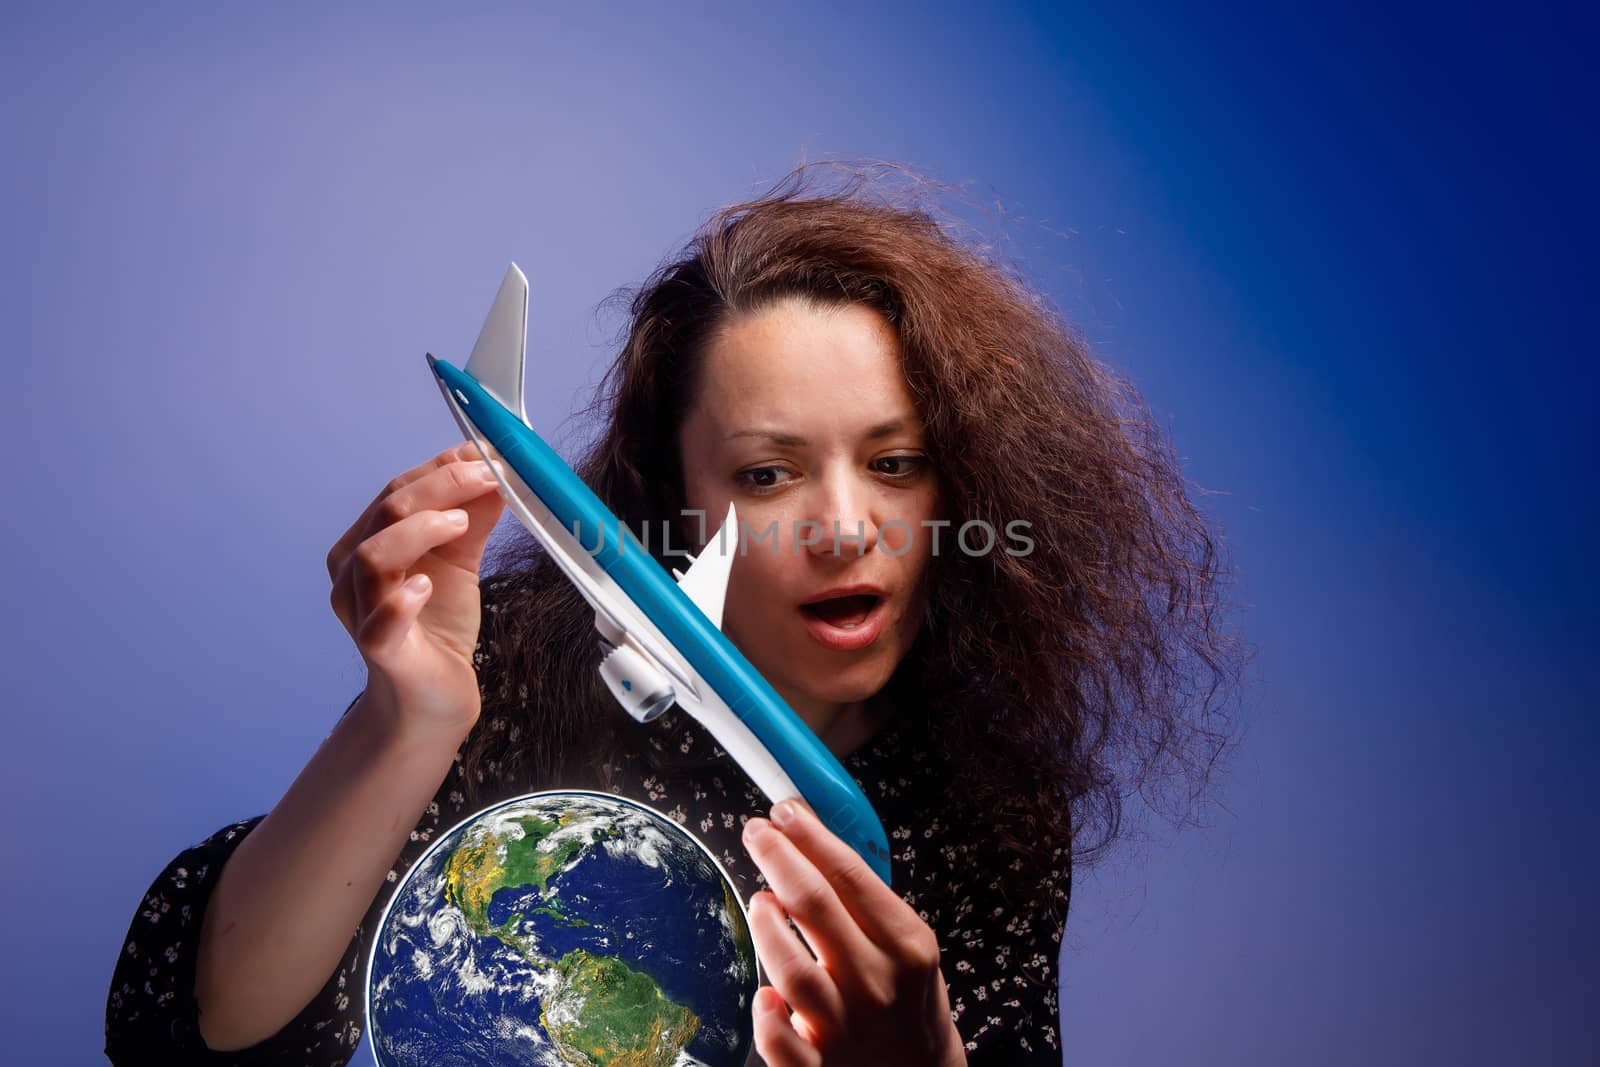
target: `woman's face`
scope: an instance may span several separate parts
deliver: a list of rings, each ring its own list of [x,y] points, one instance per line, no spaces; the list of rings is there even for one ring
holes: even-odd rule
[[[933,532],[923,522],[938,518],[938,479],[926,453],[922,427],[902,371],[897,337],[881,314],[860,304],[819,310],[792,298],[728,322],[702,355],[696,390],[679,438],[688,508],[704,512],[706,537],[711,537],[733,503],[739,526],[740,548],[732,568],[723,619],[723,630],[799,714],[813,722],[838,705],[864,701],[884,686],[914,640],[922,613]]]

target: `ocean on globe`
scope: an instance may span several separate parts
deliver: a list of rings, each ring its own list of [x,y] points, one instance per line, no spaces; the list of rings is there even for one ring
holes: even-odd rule
[[[752,1044],[751,1006],[758,984],[756,958],[742,902],[726,873],[699,841],[667,816],[625,798],[595,792],[559,791],[525,795],[486,809],[453,828],[431,846],[397,887],[379,926],[370,961],[366,1006],[369,1036],[381,1067],[466,1067],[470,1065],[743,1065]]]

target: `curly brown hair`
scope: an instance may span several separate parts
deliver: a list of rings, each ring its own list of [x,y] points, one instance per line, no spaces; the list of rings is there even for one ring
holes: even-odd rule
[[[1234,737],[1226,707],[1248,654],[1224,626],[1222,544],[1190,500],[1175,457],[1134,387],[1096,360],[1013,268],[956,237],[925,198],[933,183],[917,178],[904,203],[883,192],[885,176],[903,168],[801,165],[757,199],[720,209],[638,290],[622,291],[630,314],[624,342],[589,411],[602,419],[600,435],[575,469],[630,529],[677,519],[684,497],[676,436],[693,394],[697,356],[724,320],[796,294],[822,306],[857,302],[879,311],[895,330],[953,529],[979,519],[995,530],[1025,519],[1034,544],[1028,553],[935,554],[924,625],[887,688],[903,722],[936,740],[960,788],[951,792],[1016,855],[1008,888],[1024,895],[1054,868],[1092,861],[1119,835],[1123,801],[1134,791],[1183,818],[1197,809]],[[490,776],[554,784],[637,743],[642,729],[614,708],[596,674],[591,611],[524,530],[495,551],[494,574],[482,583],[485,608],[479,658],[485,712],[464,757],[469,785]],[[825,176],[841,174],[842,187],[818,190]]]

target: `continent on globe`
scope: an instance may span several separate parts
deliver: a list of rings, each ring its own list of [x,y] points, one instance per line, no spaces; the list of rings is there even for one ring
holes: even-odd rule
[[[677,1061],[678,1052],[692,1042],[700,1026],[699,1019],[686,1008],[667,1001],[654,981],[613,958],[592,956],[582,950],[574,950],[559,961],[556,968],[564,982],[546,1005],[543,1016],[546,1032],[573,1064],[622,1067],[667,1067]]]
[[[515,820],[524,830],[522,837],[505,834],[487,834],[454,850],[446,867],[448,900],[460,908],[476,933],[500,937],[515,948],[524,949],[515,939],[522,915],[518,912],[499,928],[491,927],[486,913],[496,891],[504,887],[530,885],[549,899],[548,881],[588,846],[583,840],[561,840],[548,852],[540,852],[538,845],[573,816],[564,813],[556,822],[529,815]],[[558,899],[540,909],[563,919]],[[613,831],[596,827],[591,840],[600,841]]]

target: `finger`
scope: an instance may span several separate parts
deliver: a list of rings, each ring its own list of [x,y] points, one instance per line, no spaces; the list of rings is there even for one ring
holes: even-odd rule
[[[818,1067],[821,1063],[821,1054],[803,1039],[798,1032],[781,995],[768,985],[759,989],[753,1003],[754,1040],[758,1053],[769,1067]]]
[[[801,852],[793,842],[763,819],[754,818],[747,822],[744,832],[744,844],[786,912],[797,924],[825,967],[837,966],[847,960],[865,960],[872,952],[873,946],[831,885],[810,859]]]
[[[910,955],[925,955],[932,935],[926,924],[851,848],[825,827],[806,804],[792,799],[781,802],[773,808],[773,822],[789,842],[812,863],[824,882],[829,885],[860,931],[876,946]],[[936,941],[931,948],[937,953]]]
[[[430,550],[441,562],[457,566],[477,574],[486,542],[492,533],[505,506],[490,469],[479,461],[451,466],[436,476],[448,482],[460,478],[459,488],[443,489],[438,502],[425,505],[436,510],[465,509],[469,516],[468,530],[464,535],[436,545]],[[434,500],[433,490],[423,491],[419,482],[416,492],[420,499]]]
[[[423,511],[382,530],[359,545],[338,578],[332,596],[336,613],[347,610],[350,618],[340,617],[347,627],[357,625],[405,579],[408,571],[428,550],[467,532],[467,516],[462,508],[451,512]],[[452,514],[461,515],[459,520],[453,519]]]
[[[493,475],[485,464],[475,459],[457,459],[427,469],[417,476],[410,472],[395,479],[368,507],[363,514],[329,551],[327,561],[331,578],[342,568],[357,545],[379,530],[421,510],[458,506],[493,489],[495,485]]]
[[[355,634],[356,642],[364,657],[381,668],[386,668],[403,643],[407,633],[431,595],[433,587],[427,576],[418,574],[412,577],[390,593],[362,622],[359,633]]]
[[[491,470],[483,462],[461,461],[440,468],[380,501],[370,521],[374,527],[355,549],[360,551],[371,539],[420,512],[463,508],[469,513],[468,537],[438,541],[418,547],[415,555],[402,563],[407,568],[426,551],[435,551],[442,562],[476,572],[486,542],[503,507]],[[359,617],[360,594],[351,583],[351,555],[340,558],[338,545],[329,555],[334,587],[329,596],[336,612],[349,628],[349,616]],[[372,603],[383,594],[374,594]]]
[[[831,977],[813,957],[786,922],[782,906],[771,892],[763,891],[753,897],[749,906],[751,934],[759,959],[772,986],[797,1013],[818,1022],[839,1024],[843,1018],[843,1000]]]
[[[471,441],[464,441],[440,453],[429,460],[395,477],[373,499],[357,519],[336,542],[328,554],[327,567],[331,579],[338,573],[353,550],[369,534],[368,527],[384,500],[403,488],[437,470],[453,463],[481,458],[477,448]]]

